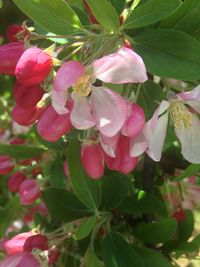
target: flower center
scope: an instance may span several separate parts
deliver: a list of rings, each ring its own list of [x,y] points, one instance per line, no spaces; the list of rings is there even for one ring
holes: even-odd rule
[[[91,73],[87,73],[87,72],[85,73],[77,79],[77,80],[74,86],[73,87],[73,91],[74,91],[82,96],[88,96],[90,94],[91,90],[92,77]]]
[[[170,114],[172,119],[174,123],[175,128],[187,128],[191,126],[192,116],[192,115],[189,111],[187,107],[180,101],[175,101],[177,100],[170,102]]]

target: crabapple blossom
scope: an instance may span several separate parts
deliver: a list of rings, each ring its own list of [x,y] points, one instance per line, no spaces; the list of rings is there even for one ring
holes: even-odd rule
[[[0,155],[0,175],[5,175],[12,171],[12,170],[14,167],[13,161],[12,161],[11,157],[10,157],[6,155]]]
[[[23,267],[28,266],[35,267],[39,267],[41,266],[39,262],[37,260],[31,253],[25,252],[20,252],[22,253],[17,253],[13,255],[7,257],[2,261],[0,263],[0,267]]]
[[[31,251],[35,248],[39,249],[43,251],[44,250],[48,250],[48,238],[45,236],[40,234],[36,234],[36,235],[31,236],[26,239],[24,244],[23,246],[23,250],[29,252],[33,252]]]
[[[69,114],[63,114],[61,115],[57,113],[51,105],[49,105],[43,113],[38,122],[37,127],[38,132],[41,136],[41,137],[50,142],[54,142],[60,139],[62,135],[66,134],[71,130],[72,126],[70,121]]]
[[[16,66],[20,58],[24,52],[25,50],[24,44],[19,42],[13,42],[8,44],[2,45],[0,47],[0,74],[15,75],[15,72]]]
[[[12,24],[14,25],[11,25],[7,28],[6,33],[7,38],[9,42],[15,42],[24,41],[20,39],[24,39],[26,31],[23,26],[16,24]]]
[[[59,114],[69,113],[69,110],[65,106],[67,101],[69,89],[71,86],[73,90],[71,96],[74,102],[74,105],[70,114],[70,118],[73,126],[78,129],[87,129],[96,126],[99,131],[106,136],[111,137],[117,134],[121,129],[127,117],[127,107],[126,102],[122,96],[115,92],[102,86],[98,87],[93,85],[96,79],[100,79],[104,82],[118,84],[133,82],[136,83],[143,82],[147,79],[145,66],[140,56],[131,50],[125,47],[121,47],[117,52],[96,60],[89,66],[85,67],[80,63],[76,61],[69,61],[63,64],[58,71],[54,81],[54,85],[52,93],[52,105]],[[102,102],[104,105],[102,108]]]
[[[19,171],[16,172],[9,177],[8,182],[8,188],[10,192],[17,192],[19,189],[21,183],[26,179],[26,175],[23,173]]]
[[[82,145],[81,150],[81,159],[83,167],[85,170],[88,176],[94,179],[98,179],[102,177],[104,173],[104,154],[100,144],[94,143],[86,143]]]
[[[144,128],[143,133],[137,140],[133,140],[131,152],[131,155],[138,155],[142,153],[146,150],[146,153],[155,161],[160,161],[165,138],[167,130],[169,115],[174,125],[175,133],[179,140],[181,144],[183,157],[187,160],[192,163],[200,163],[200,146],[199,139],[200,125],[200,121],[195,113],[195,112],[200,113],[200,106],[199,102],[200,98],[200,86],[197,86],[191,91],[186,92],[177,94],[176,96],[168,101],[163,100],[155,112],[152,118],[146,123]]]
[[[15,71],[15,74],[18,81],[19,82],[27,86],[29,86],[41,83],[47,77],[51,70],[53,65],[53,61],[51,56],[41,49],[36,47],[31,47],[24,52],[17,63]]]
[[[34,203],[36,199],[40,196],[40,189],[39,185],[36,180],[32,179],[25,179],[20,185],[19,189],[20,201],[22,205],[30,205]]]

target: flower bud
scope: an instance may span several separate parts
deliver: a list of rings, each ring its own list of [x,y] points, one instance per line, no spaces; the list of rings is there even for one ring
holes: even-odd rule
[[[0,155],[0,175],[5,175],[9,173],[14,167],[12,160],[9,156],[5,155]]]
[[[118,171],[122,173],[127,174],[131,172],[134,169],[138,162],[138,159],[135,157],[131,157],[130,154],[129,149],[130,151],[130,141],[128,137],[122,136],[121,136],[117,145],[116,153],[116,157],[115,158],[109,157],[106,153],[105,155],[105,159],[106,165],[109,169]]]
[[[42,138],[50,142],[54,142],[60,139],[62,136],[63,135],[69,132],[72,126],[70,121],[69,114],[59,115],[50,104],[41,116],[37,125],[37,129]]]
[[[26,240],[23,247],[24,251],[31,252],[35,248],[42,250],[42,251],[47,250],[48,250],[48,240],[46,236],[40,234],[36,234],[38,235],[31,236],[28,238]]]
[[[11,139],[10,144],[16,145],[20,145],[25,144],[25,141],[27,141],[23,138],[17,137],[15,137]]]
[[[28,86],[36,84],[39,84],[47,77],[51,70],[53,65],[52,57],[45,52],[41,49],[36,47],[33,47],[28,49],[23,53],[18,62],[15,70],[15,74],[18,81],[23,84]]]
[[[121,131],[123,135],[130,137],[137,137],[142,131],[144,127],[145,121],[145,117],[143,109],[138,105],[133,103],[134,104],[128,103],[128,116],[126,121]]]
[[[103,151],[100,145],[98,144],[83,144],[81,148],[81,158],[82,164],[88,176],[94,179],[98,179],[102,177],[104,173],[104,156]]]
[[[36,199],[40,196],[40,188],[36,180],[32,179],[25,179],[20,185],[19,189],[20,201],[22,205],[30,205],[34,203]]]
[[[0,46],[0,74],[14,75],[16,66],[21,56],[24,52],[25,51],[24,44],[22,43],[17,42],[14,42]]]
[[[48,257],[49,259],[48,263],[51,265],[56,263],[60,255],[60,251],[57,249],[52,249],[54,250],[50,250],[49,253]]]
[[[17,123],[21,125],[26,126],[33,124],[36,120],[38,120],[44,110],[44,107],[41,107],[35,106],[29,109],[26,109],[22,108],[17,104],[16,104],[12,112],[12,117]]]
[[[21,172],[18,171],[16,172],[11,176],[10,177],[8,180],[8,188],[10,192],[17,192],[19,189],[20,185],[26,178],[25,174]]]
[[[179,209],[179,210],[174,212],[172,216],[174,218],[179,222],[185,220],[185,213],[183,209]]]
[[[25,36],[25,29],[20,25],[14,24],[12,25],[11,25],[7,28],[6,35],[9,42],[16,42],[23,41],[23,40]],[[18,38],[19,33],[20,35]]]
[[[16,102],[21,108],[28,109],[33,107],[41,100],[44,93],[44,90],[38,85],[27,86],[19,83],[16,83],[13,91],[13,95]]]
[[[21,233],[16,235],[10,239],[5,241],[4,240],[3,247],[4,249],[8,256],[9,255],[10,255],[24,251],[23,247],[25,242],[29,237],[33,236],[33,233],[31,232],[24,232],[26,233]]]

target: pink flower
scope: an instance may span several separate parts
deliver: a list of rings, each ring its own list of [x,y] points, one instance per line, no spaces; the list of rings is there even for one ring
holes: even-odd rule
[[[11,158],[9,156],[5,155],[0,155],[0,175],[5,175],[12,171],[12,170],[14,167],[14,165]]]
[[[71,130],[72,126],[70,121],[69,114],[67,114],[59,115],[54,109],[51,105],[44,111],[44,112],[40,118],[38,123],[37,126],[38,133],[40,134],[42,138],[50,142],[54,142],[60,139],[62,136],[63,135],[67,133]]]
[[[173,122],[175,129],[175,133],[179,140],[181,144],[183,157],[187,160],[192,163],[200,163],[200,144],[199,140],[200,126],[200,121],[198,118],[185,104],[189,105],[192,109],[199,113],[200,111],[200,86],[198,86],[191,91],[183,93],[177,94],[176,98],[171,99],[169,102],[165,101],[162,101],[151,119],[145,125],[143,133],[148,143],[146,152],[154,161],[159,161],[161,158],[162,151],[167,129],[169,114]]]
[[[115,53],[94,61],[92,65],[86,68],[81,63],[74,61],[68,61],[61,66],[54,81],[54,88],[52,92],[52,105],[59,114],[69,113],[69,111],[66,107],[67,95],[69,87],[73,88],[72,97],[74,105],[70,114],[70,118],[73,126],[78,129],[87,129],[96,126],[101,133],[106,136],[111,137],[117,134],[121,129],[127,117],[127,108],[126,101],[117,93],[102,86],[98,87],[93,85],[96,79],[100,79],[104,82],[119,84],[133,82],[144,82],[147,78],[144,63],[140,57],[130,49],[122,47]]]
[[[17,192],[19,189],[20,185],[26,178],[25,174],[19,171],[16,172],[9,177],[8,182],[8,188],[10,192]]]
[[[24,251],[31,252],[35,248],[42,250],[42,251],[47,250],[48,250],[48,238],[45,236],[40,234],[36,234],[36,235],[31,236],[27,238],[23,246]]]
[[[38,85],[26,86],[17,82],[14,87],[13,94],[14,98],[16,102],[21,108],[28,109],[33,107],[42,99],[44,92],[44,90]]]
[[[19,189],[20,201],[22,205],[30,205],[34,203],[36,199],[40,196],[40,189],[38,184],[36,180],[32,179],[25,179],[20,185]]]
[[[22,252],[24,251],[23,247],[25,243],[26,240],[30,237],[34,235],[32,232],[25,232],[16,235],[10,239],[5,241],[4,240],[3,247],[5,251],[6,251],[7,255],[12,255],[17,253]]]
[[[98,179],[102,177],[104,173],[104,155],[100,145],[98,144],[83,144],[81,148],[81,158],[82,164],[88,176],[94,179]]]
[[[127,174],[134,170],[138,162],[138,161],[137,157],[131,157],[130,154],[130,140],[129,138],[124,136],[120,136],[117,144],[116,153],[115,157],[111,157],[106,154],[105,155],[105,159],[106,165],[109,169],[118,171],[122,173]]]
[[[21,56],[24,52],[25,51],[24,44],[22,43],[17,42],[14,42],[0,46],[0,74],[14,75],[16,66]]]
[[[9,256],[2,261],[0,263],[0,267],[28,267],[26,266],[33,267],[40,267],[40,265],[38,261],[36,259],[31,253],[26,252],[22,252],[20,253],[19,253]]]
[[[48,75],[50,72],[52,68],[53,64],[52,57],[45,52],[41,49],[36,47],[31,47],[24,52],[20,58],[18,62],[15,70],[15,74],[18,81],[23,84],[28,86],[41,83]]]
[[[144,127],[145,123],[145,117],[143,109],[138,105],[137,104],[128,102],[128,114],[127,119],[121,131],[122,134],[126,136],[134,138],[138,136],[142,131]]]
[[[12,113],[12,117],[14,120],[14,121],[23,126],[27,126],[32,124],[39,119],[42,114],[44,110],[44,107],[40,107],[38,104],[38,106],[34,106],[28,109],[21,108],[17,103],[13,109]]]

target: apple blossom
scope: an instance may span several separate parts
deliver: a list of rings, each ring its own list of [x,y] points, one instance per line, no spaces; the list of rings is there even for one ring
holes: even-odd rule
[[[34,203],[36,199],[40,196],[40,190],[39,185],[37,181],[33,179],[25,179],[20,185],[19,189],[20,201],[22,205],[30,205]]]
[[[140,56],[131,50],[125,47],[121,47],[116,53],[108,55],[94,61],[90,66],[86,67],[76,61],[69,61],[63,64],[58,71],[54,83],[54,87],[52,93],[52,105],[59,114],[69,113],[69,110],[65,107],[67,100],[68,89],[72,86],[73,91],[71,96],[74,102],[74,106],[70,114],[70,118],[73,126],[78,129],[87,129],[96,126],[99,131],[106,136],[112,137],[120,131],[127,117],[127,106],[125,101],[122,96],[115,92],[102,86],[98,87],[93,85],[96,79],[100,79],[104,82],[117,84],[133,82],[136,83],[143,82],[147,79],[145,66]],[[102,102],[105,105],[102,107]]]
[[[26,179],[26,175],[23,173],[19,171],[16,172],[9,177],[8,182],[8,188],[10,192],[17,192],[19,189],[21,183]]]

